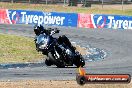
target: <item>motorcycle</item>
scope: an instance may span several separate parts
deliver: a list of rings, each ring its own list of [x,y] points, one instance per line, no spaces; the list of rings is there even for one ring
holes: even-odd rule
[[[81,67],[79,66],[83,67],[85,65],[85,61],[81,54],[74,48],[76,47],[72,47],[72,46],[69,40],[65,35],[61,36],[58,37],[60,38],[57,38],[53,37],[54,34],[59,33],[60,30],[59,30],[55,28],[54,29],[50,28],[49,29],[45,29],[42,31],[39,30],[40,33],[37,36],[36,34],[35,42],[36,46],[36,50],[42,52],[42,54],[47,56],[46,61],[45,59],[45,64],[48,66],[55,65],[60,68],[67,66],[71,66],[76,65],[77,67]],[[40,27],[36,27],[42,30],[41,28],[43,28],[42,26]]]

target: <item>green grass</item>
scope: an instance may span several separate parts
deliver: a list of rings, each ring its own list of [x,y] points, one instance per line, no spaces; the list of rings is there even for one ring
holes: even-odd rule
[[[56,12],[54,11],[59,12],[66,12],[70,13],[72,12],[77,13],[81,13],[96,14],[114,14],[123,15],[127,15],[132,16],[132,4],[124,5],[124,9],[123,11],[121,5],[104,5],[104,8],[101,7],[101,5],[92,5],[92,7],[90,8],[86,8],[78,6],[79,7],[72,7],[60,5],[50,5],[40,4],[36,4],[20,3],[6,3],[0,2],[0,8],[9,9],[13,9],[17,10],[15,9],[31,10],[35,10],[47,12]]]
[[[40,53],[39,53],[35,50],[35,46],[34,41],[32,38],[22,37],[13,35],[1,34],[0,35],[0,63],[4,63],[19,62],[31,62],[44,58],[44,56]]]

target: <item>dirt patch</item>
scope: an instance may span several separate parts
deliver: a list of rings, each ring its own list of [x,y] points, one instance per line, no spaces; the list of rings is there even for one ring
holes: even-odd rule
[[[77,51],[79,51],[82,55],[86,55],[88,53],[86,48],[81,47],[78,45],[75,46]]]
[[[132,83],[128,84],[86,84],[83,86],[78,85],[76,81],[49,81],[35,80],[30,80],[26,81],[20,81],[8,82],[10,81],[6,82],[0,82],[0,88],[132,88]]]

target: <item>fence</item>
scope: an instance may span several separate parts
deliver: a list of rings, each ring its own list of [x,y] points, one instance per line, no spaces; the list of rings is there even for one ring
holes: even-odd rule
[[[5,2],[18,3],[28,3],[41,4],[69,4],[70,1],[75,1],[73,0],[0,0],[0,2]],[[77,4],[83,4],[87,2],[93,4],[117,4],[117,3],[121,4],[122,2],[125,3],[132,3],[132,0],[77,0]]]
[[[18,3],[28,3],[41,4],[49,4],[47,3],[51,4],[62,3],[69,1],[67,0],[0,0],[0,2],[5,2]]]

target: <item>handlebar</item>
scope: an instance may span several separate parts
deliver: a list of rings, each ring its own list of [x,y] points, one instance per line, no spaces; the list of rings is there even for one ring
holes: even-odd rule
[[[50,33],[50,35],[52,35],[56,33],[59,33],[60,29],[59,31],[58,28],[49,28],[47,29]]]
[[[44,33],[49,34],[47,35],[52,35],[56,33],[59,33],[60,29],[59,31],[58,28],[46,28],[46,29],[41,25],[39,26],[35,25],[34,27],[34,31],[36,35],[38,35]]]

